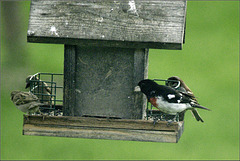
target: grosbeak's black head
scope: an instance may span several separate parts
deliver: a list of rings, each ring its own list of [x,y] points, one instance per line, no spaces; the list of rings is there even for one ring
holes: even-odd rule
[[[157,85],[158,87],[158,84],[152,80],[148,79],[147,79],[140,81],[138,84],[138,85],[143,93],[147,95],[148,95],[148,93],[152,91]]]
[[[179,77],[175,76],[168,78],[167,82],[166,80],[166,85],[174,88],[178,88],[182,85],[182,81]]]

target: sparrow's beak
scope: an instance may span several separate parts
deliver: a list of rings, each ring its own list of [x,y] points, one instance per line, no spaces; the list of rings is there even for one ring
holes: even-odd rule
[[[27,83],[25,89],[27,89],[30,85],[30,83]]]
[[[140,86],[136,86],[134,89],[134,92],[140,92],[141,91]]]

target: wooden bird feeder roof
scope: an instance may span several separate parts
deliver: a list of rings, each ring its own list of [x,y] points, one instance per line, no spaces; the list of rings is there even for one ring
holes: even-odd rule
[[[184,42],[186,11],[186,0],[173,1],[143,0],[85,0],[63,1],[46,1],[32,0],[31,7],[28,32],[28,42],[66,44],[86,46],[106,46],[134,48],[148,48],[171,49],[181,49]]]

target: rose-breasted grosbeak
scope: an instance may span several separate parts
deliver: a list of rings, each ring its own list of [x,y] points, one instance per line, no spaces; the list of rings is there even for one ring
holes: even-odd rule
[[[200,104],[195,103],[195,101],[189,97],[186,96],[173,88],[164,85],[160,85],[155,82],[154,81],[149,79],[146,79],[139,82],[138,85],[143,93],[145,94],[148,100],[153,106],[157,108],[161,111],[168,114],[172,115],[176,115],[175,116],[173,120],[177,118],[175,117],[178,116],[180,112],[182,112],[188,109],[201,108],[199,109],[211,110],[207,108],[199,105]],[[170,123],[173,121],[169,122]]]
[[[30,88],[30,81],[33,81],[33,83],[35,86],[34,85],[33,90],[32,92],[36,94],[40,101],[41,102],[45,104],[50,105],[51,103],[52,98],[51,97],[51,90],[46,82],[42,81],[34,75],[29,75],[26,79],[26,88],[25,86],[26,90],[29,86]]]
[[[41,114],[42,114],[40,110],[39,111],[39,106],[43,105],[44,104],[40,103],[38,97],[30,92],[14,91],[12,92],[11,93],[11,100],[17,108],[21,111],[30,115],[34,113],[39,112]]]
[[[190,89],[184,82],[183,80],[176,76],[175,76],[168,78],[168,80],[166,81],[166,85],[171,87],[178,91],[182,94],[183,94],[187,97],[188,97],[194,101],[194,103],[199,105],[199,104],[196,98],[193,93]],[[192,108],[194,109],[191,109],[191,111],[196,120],[199,121],[204,122],[197,110],[197,109]]]

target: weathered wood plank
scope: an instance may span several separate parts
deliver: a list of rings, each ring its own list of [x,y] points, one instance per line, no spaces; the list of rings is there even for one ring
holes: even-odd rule
[[[85,117],[81,117],[61,116],[45,116],[44,121],[42,116],[28,116],[28,118],[25,114],[24,120],[24,124],[48,125],[55,126],[59,126],[86,127],[93,127],[106,128],[125,129],[146,130],[150,130],[171,131],[175,131],[175,132],[179,130],[179,126],[181,126],[182,122],[175,123],[175,121],[171,126],[167,126],[167,122],[165,121],[159,121],[154,125],[153,126],[153,121],[146,120],[142,120],[122,119],[113,119],[101,118]]]
[[[160,130],[159,127],[166,128],[162,125],[166,124],[166,122],[158,122],[155,127],[153,125],[151,121],[141,120],[129,120],[111,119],[95,118],[73,117],[46,117],[43,121],[41,116],[29,116],[28,119],[26,115],[24,117],[23,135],[49,136],[64,137],[86,138],[101,139],[124,140],[140,141],[163,142],[170,142],[174,143],[178,142],[183,131],[183,122],[175,123],[171,127],[170,125],[168,130]],[[154,129],[151,128],[154,127]]]
[[[57,127],[44,127],[33,125],[26,124],[28,125],[24,125],[24,130],[23,135],[47,136],[62,137],[82,138],[97,139],[119,140],[141,141],[162,142],[167,142],[174,143],[178,142],[177,133],[175,132],[171,132],[147,131],[135,130],[113,129],[108,130],[110,129],[85,128],[73,129]]]
[[[74,116],[74,112],[76,105],[76,91],[75,93],[76,85],[76,81],[75,75],[76,71],[75,66],[76,68],[76,46],[72,45],[65,45],[64,48],[64,81],[63,106],[63,114],[69,116]]]
[[[91,46],[105,46],[143,48],[154,48],[181,49],[182,43],[183,43],[186,12],[186,0],[176,1],[137,0],[97,0],[99,1],[91,0],[59,1],[44,1],[32,0],[31,7],[28,32],[28,41],[31,42],[58,43]]]
[[[148,55],[148,50],[142,49],[113,48],[105,47],[87,47],[77,46],[76,65],[75,70],[76,68],[75,77],[76,91],[73,97],[76,97],[76,102],[74,116],[79,116],[86,115],[93,116],[114,117],[128,119],[142,119],[145,109],[143,106],[143,94],[138,92],[139,93],[133,91],[138,82],[144,78],[147,72],[146,58]]]
[[[148,77],[148,59],[149,49],[136,49],[134,53],[134,64],[133,81],[133,87],[135,87],[138,83],[140,80],[147,79]],[[146,112],[147,102],[144,95],[140,92],[134,92],[134,107],[131,108],[131,110],[135,110],[139,108],[140,107],[142,107],[142,119],[146,117]]]

